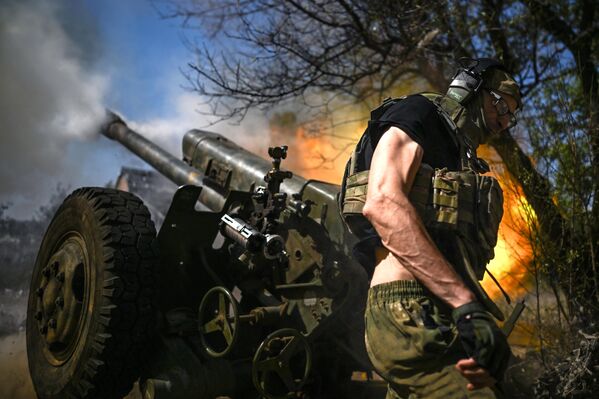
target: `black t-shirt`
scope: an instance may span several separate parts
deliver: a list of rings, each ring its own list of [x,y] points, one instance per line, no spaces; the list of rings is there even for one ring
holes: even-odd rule
[[[452,170],[458,170],[460,162],[458,146],[437,108],[430,100],[420,95],[412,95],[390,106],[376,123],[370,125],[367,131],[359,141],[358,146],[360,155],[356,160],[357,171],[370,169],[373,153],[381,137],[392,125],[401,129],[423,148],[423,162],[434,168],[442,168],[446,167]],[[381,245],[380,238],[374,228],[371,226],[359,235],[360,240],[353,249],[354,257],[372,274],[375,263],[374,248]]]
[[[392,126],[396,126],[402,130],[423,148],[424,153],[422,162],[427,164],[434,168],[441,168],[445,167],[456,171],[459,167],[459,150],[453,138],[437,108],[430,100],[420,95],[412,95],[398,102],[390,107],[379,120],[380,125],[378,129],[380,136]]]

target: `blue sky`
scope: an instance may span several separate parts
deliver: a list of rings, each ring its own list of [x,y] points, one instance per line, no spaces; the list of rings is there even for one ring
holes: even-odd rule
[[[183,44],[182,39],[184,32],[179,26],[179,21],[162,19],[156,10],[148,0],[85,0],[85,5],[93,17],[97,20],[99,32],[103,45],[103,54],[100,64],[101,68],[110,72],[111,84],[114,88],[108,95],[107,101],[109,106],[122,112],[135,119],[163,116],[171,116],[173,112],[169,99],[174,93],[182,91],[181,87],[185,82],[179,71],[192,59],[190,53]]]

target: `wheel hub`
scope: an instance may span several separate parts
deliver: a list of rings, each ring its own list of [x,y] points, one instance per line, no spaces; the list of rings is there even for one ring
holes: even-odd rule
[[[39,330],[46,344],[46,355],[52,364],[59,365],[68,360],[74,351],[81,330],[80,325],[83,320],[85,298],[88,288],[85,283],[87,258],[83,239],[78,235],[70,235],[62,244],[50,259],[42,271],[42,276],[36,293],[38,297],[35,316],[38,323]]]

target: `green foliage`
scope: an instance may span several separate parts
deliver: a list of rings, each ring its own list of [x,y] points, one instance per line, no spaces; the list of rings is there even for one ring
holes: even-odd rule
[[[571,311],[577,312],[581,307],[587,312],[595,314],[599,313],[597,285],[598,276],[595,258],[597,251],[597,221],[593,201],[597,194],[598,178],[594,164],[595,156],[589,129],[592,124],[588,101],[583,92],[580,80],[575,77],[556,79],[536,96],[531,96],[529,103],[530,110],[525,118],[531,155],[539,170],[550,179],[552,199],[566,225],[564,229],[567,233],[562,240],[549,242],[542,234],[534,237],[533,244],[544,247],[542,251],[537,251],[546,272],[553,270],[560,271],[557,275],[548,274],[548,278],[553,278],[565,290],[572,301]]]

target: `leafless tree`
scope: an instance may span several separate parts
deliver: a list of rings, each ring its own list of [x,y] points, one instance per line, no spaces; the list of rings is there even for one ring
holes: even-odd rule
[[[345,96],[353,101],[382,97],[399,82],[413,76],[423,78],[434,90],[443,91],[458,58],[489,56],[499,58],[516,76],[526,97],[541,105],[552,101],[552,86],[558,81],[573,85],[571,92],[578,100],[570,108],[578,120],[571,137],[575,143],[585,142],[585,156],[578,157],[578,164],[585,175],[584,206],[586,233],[581,235],[573,224],[572,213],[566,212],[556,196],[559,168],[570,167],[550,154],[546,145],[536,156],[545,157],[548,168],[543,173],[531,159],[531,141],[524,147],[509,133],[496,138],[491,143],[502,158],[507,169],[521,186],[538,219],[540,240],[553,244],[552,261],[547,263],[547,272],[562,286],[583,280],[596,281],[599,228],[599,83],[598,77],[599,31],[599,4],[593,0],[554,1],[540,0],[447,0],[443,1],[405,0],[156,0],[157,7],[165,17],[179,18],[186,27],[199,30],[204,41],[189,42],[198,60],[186,70],[192,88],[211,102],[215,114],[228,118],[242,118],[249,109],[273,107],[286,100],[302,98],[311,106],[326,106],[327,96],[322,96],[324,103],[314,103],[314,92]],[[585,289],[575,295],[576,300],[599,298],[597,286],[585,285]],[[528,111],[528,121],[550,116],[551,106]],[[558,125],[553,124],[546,133],[559,141]],[[578,267],[573,277],[571,267]]]

